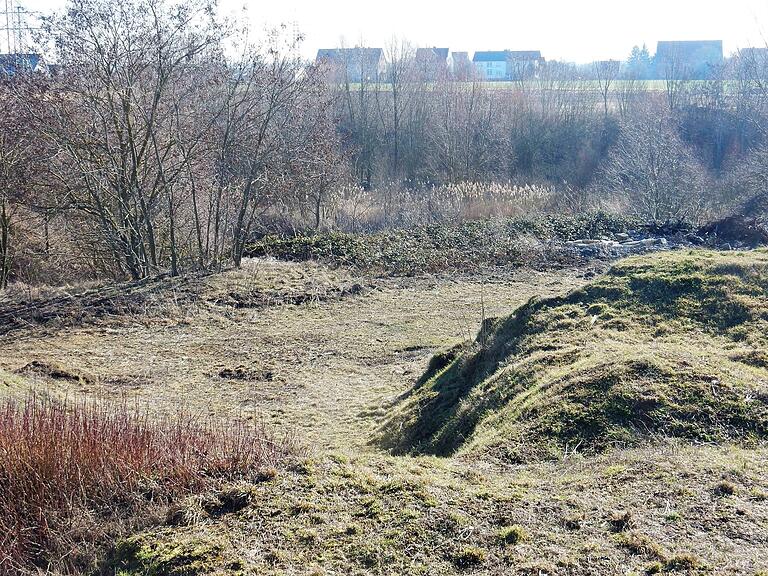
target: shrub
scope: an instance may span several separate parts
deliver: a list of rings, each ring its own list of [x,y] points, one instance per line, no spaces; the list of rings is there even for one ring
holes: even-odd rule
[[[674,556],[665,563],[665,570],[670,571],[683,571],[696,569],[701,566],[701,562],[696,556],[686,553],[684,554],[679,554]]]
[[[617,535],[617,542],[632,553],[638,555],[642,555],[649,556],[658,560],[667,560],[667,554],[663,547],[650,537],[634,530],[627,532],[623,532]]]
[[[137,408],[100,402],[60,402],[32,396],[23,401],[8,399],[0,403],[0,517],[0,572],[20,571],[22,567],[60,565],[62,569],[84,567],[95,560],[100,547],[111,539],[162,517],[159,507],[193,491],[206,489],[212,482],[236,479],[249,479],[265,467],[276,464],[293,449],[289,439],[274,441],[264,429],[239,424],[227,425],[210,421],[200,421],[184,415],[155,419]]]
[[[732,483],[724,480],[720,482],[715,486],[714,491],[716,495],[721,496],[731,496],[735,494],[737,490],[736,486]]]
[[[639,227],[640,221],[599,212],[573,216],[550,215],[533,219],[515,218],[503,218],[469,221],[457,223],[447,222],[417,225],[406,228],[385,230],[368,234],[354,234],[339,232],[304,234],[293,236],[265,236],[248,245],[246,252],[250,256],[271,256],[286,260],[299,261],[315,259],[334,266],[349,266],[363,271],[396,275],[406,275],[455,271],[476,272],[495,266],[553,266],[572,263],[578,258],[557,242],[585,238],[597,238]]]

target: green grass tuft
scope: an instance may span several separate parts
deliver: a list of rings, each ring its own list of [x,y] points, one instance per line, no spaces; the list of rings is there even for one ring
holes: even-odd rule
[[[453,555],[452,560],[455,565],[460,568],[468,568],[476,566],[486,561],[487,557],[487,553],[484,549],[474,546],[465,546]]]
[[[498,537],[501,542],[506,545],[514,545],[529,539],[529,534],[521,525],[513,525],[501,528],[498,533]]]

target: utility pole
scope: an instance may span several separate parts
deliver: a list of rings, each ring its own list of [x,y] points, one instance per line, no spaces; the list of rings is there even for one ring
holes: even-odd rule
[[[10,38],[11,30],[12,30],[10,18],[11,10],[11,0],[5,0],[5,13],[4,11],[5,19],[6,45],[7,49],[7,53],[12,53]]]
[[[9,54],[17,54],[29,51],[32,43],[31,38],[33,30],[39,30],[40,28],[36,26],[32,26],[29,21],[31,17],[35,17],[36,13],[28,10],[17,2],[13,0],[4,0],[4,9],[1,14],[0,24],[4,24],[0,29],[0,33],[4,32],[3,36],[5,41],[5,52]]]

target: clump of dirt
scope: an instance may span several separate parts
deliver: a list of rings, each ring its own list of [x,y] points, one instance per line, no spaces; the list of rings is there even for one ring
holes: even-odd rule
[[[359,283],[354,283],[348,286],[318,286],[305,289],[290,291],[278,291],[274,290],[264,291],[257,290],[246,292],[230,291],[224,301],[236,308],[258,308],[271,305],[282,305],[289,304],[296,305],[334,300],[349,296],[359,295],[365,293],[367,287]]]
[[[700,442],[748,441],[768,437],[768,372],[755,352],[768,344],[768,252],[693,252],[663,254],[627,259],[590,284],[563,297],[531,301],[509,317],[487,322],[473,346],[437,358],[411,392],[402,399],[380,431],[378,442],[397,453],[428,453],[446,455],[460,450],[491,452],[508,461],[557,456],[575,451],[597,452],[612,446],[636,445],[664,435]]]
[[[56,364],[35,360],[28,363],[15,372],[22,375],[35,375],[35,376],[81,384],[91,384],[93,379],[89,376],[80,372],[70,370]]]
[[[274,378],[274,373],[270,370],[253,370],[241,365],[233,368],[223,368],[218,372],[218,376],[223,379],[246,381],[272,381]]]

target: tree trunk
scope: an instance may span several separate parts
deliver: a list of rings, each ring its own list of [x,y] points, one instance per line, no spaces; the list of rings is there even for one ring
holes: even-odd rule
[[[10,251],[9,247],[10,229],[10,217],[8,213],[5,198],[0,203],[0,290],[7,288],[10,272]]]
[[[175,277],[179,275],[178,264],[177,247],[176,243],[175,228],[175,219],[173,199],[173,193],[170,187],[168,190],[168,200],[169,220],[170,236],[171,268],[171,276]]]

